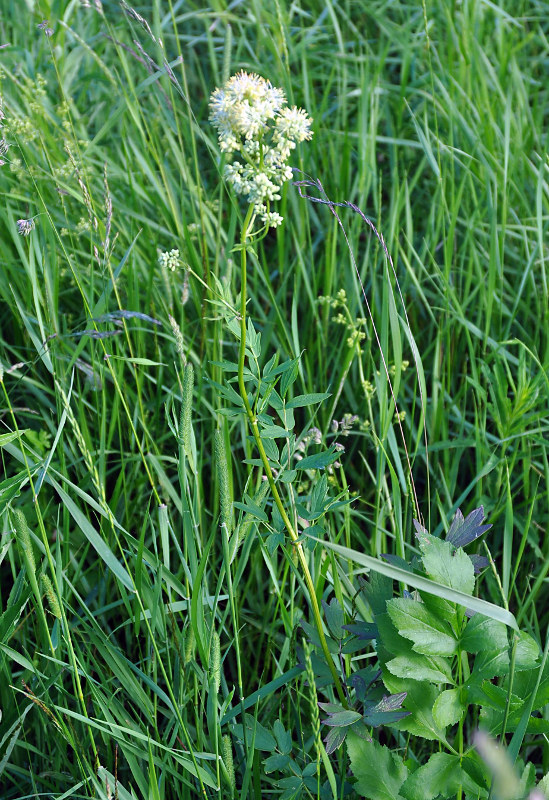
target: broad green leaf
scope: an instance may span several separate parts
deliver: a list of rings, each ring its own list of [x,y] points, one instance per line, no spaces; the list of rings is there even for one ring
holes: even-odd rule
[[[273,725],[273,732],[276,737],[278,748],[282,754],[290,754],[292,747],[292,742],[291,733],[285,729],[281,721],[278,718]]]
[[[455,798],[458,794],[460,788],[473,798],[485,797],[487,793],[485,787],[475,782],[460,765],[459,756],[445,753],[433,753],[427,762],[410,775],[401,788],[401,793],[406,800],[434,800],[434,798]]]
[[[284,543],[285,536],[283,532],[273,532],[266,538],[265,545],[271,557],[275,551],[278,547]]]
[[[409,654],[398,656],[387,662],[386,666],[389,671],[397,677],[417,681],[427,681],[433,683],[454,683],[451,668],[448,662],[443,658],[436,656],[427,656],[423,654],[409,653]]]
[[[343,628],[344,618],[344,612],[338,600],[334,596],[328,605],[324,600],[322,604],[326,618],[326,622],[331,634],[337,639],[343,639],[346,634]]]
[[[264,510],[250,500],[248,500],[247,503],[242,503],[235,501],[233,502],[233,506],[260,520],[264,522],[268,522],[268,517]]]
[[[347,736],[347,747],[353,774],[356,779],[354,788],[358,795],[369,800],[402,800],[400,789],[407,776],[407,769],[400,756],[376,742],[363,739],[352,732]]]
[[[332,542],[318,539],[323,546],[341,555],[343,559],[354,562],[366,568],[408,585],[421,591],[430,593],[471,610],[500,621],[518,632],[519,629],[514,615],[507,610],[448,586],[420,575],[416,575],[361,552]]]
[[[290,470],[285,470],[278,475],[278,480],[279,480],[285,483],[290,483],[294,481],[297,475],[297,470],[294,469]]]
[[[500,652],[507,649],[508,645],[507,632],[505,625],[492,619],[476,614],[468,621],[461,638],[461,648],[470,653],[478,653],[482,651],[492,650]]]
[[[339,455],[339,454],[332,446],[330,449],[304,458],[296,464],[296,468],[300,470],[315,469],[322,469],[336,461]]]
[[[275,424],[263,427],[260,431],[260,435],[261,439],[273,439],[282,437],[286,438],[290,436],[290,432],[284,428]]]
[[[402,710],[402,704],[406,697],[406,691],[401,693],[384,697],[374,706],[368,709],[364,715],[365,724],[375,727],[382,725],[390,725],[409,715],[410,711]]]
[[[312,393],[300,395],[297,396],[286,404],[286,408],[289,409],[309,406],[323,401],[331,396],[331,393],[325,392],[327,393]]]
[[[460,772],[459,756],[443,753],[434,753],[425,764],[421,766],[409,776],[401,788],[401,793],[406,800],[433,800],[438,797],[447,798],[455,794],[458,783],[457,777]]]
[[[266,773],[268,774],[276,770],[284,770],[288,765],[290,761],[289,755],[285,754],[275,754],[266,758],[263,763],[263,767]]]
[[[301,777],[295,776],[290,777],[284,778],[276,783],[277,787],[285,790],[280,796],[279,800],[288,800],[297,796],[297,792],[301,791],[302,781]]]
[[[424,604],[410,598],[397,598],[388,602],[387,607],[388,612],[395,626],[400,634],[413,642],[413,649],[419,653],[438,656],[452,656],[457,650],[457,641],[450,628],[444,621],[439,619],[426,608]]]
[[[368,578],[368,581],[361,593],[365,598],[375,616],[386,613],[386,608],[387,602],[393,597],[393,588],[390,576],[376,571],[372,571]]]
[[[464,715],[467,708],[466,704],[461,702],[460,695],[465,691],[458,688],[452,688],[441,692],[435,701],[432,711],[434,720],[439,727],[444,728],[447,726],[456,724]]]
[[[284,399],[290,386],[295,382],[296,378],[297,379],[299,367],[299,359],[295,358],[291,363],[290,368],[285,371],[282,376],[280,384],[280,394]]]
[[[462,549],[455,550],[451,544],[440,540],[435,537],[429,536],[428,543],[423,542],[420,546],[423,554],[422,559],[425,570],[431,578],[451,588],[469,595],[473,593],[475,583],[474,568],[472,561]]]
[[[509,652],[507,646],[504,650],[498,651],[492,650],[479,653],[475,660],[474,673],[489,679],[498,676],[506,675],[509,670]],[[519,632],[515,656],[515,671],[527,670],[536,668],[540,652],[539,647],[533,638],[525,632]]]
[[[432,710],[435,701],[439,693],[438,688],[424,681],[413,681],[397,678],[384,673],[383,678],[385,684],[390,692],[407,692],[406,698],[403,703],[403,709],[410,711],[410,715],[397,722],[394,726],[401,731],[405,731],[428,740],[438,740],[445,743],[445,729],[438,726],[433,717]]]
[[[240,724],[236,724],[233,729],[234,734],[240,741],[244,741],[245,735],[247,746],[259,750],[274,752],[277,745],[274,736],[250,714],[245,714],[245,728]]]

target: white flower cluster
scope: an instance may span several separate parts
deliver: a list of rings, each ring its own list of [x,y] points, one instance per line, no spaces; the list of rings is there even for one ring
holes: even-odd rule
[[[178,249],[173,249],[168,252],[160,252],[158,258],[158,262],[161,267],[166,268],[174,273],[180,264],[180,254]]]
[[[287,106],[284,92],[257,74],[251,74],[241,71],[229,79],[223,88],[214,91],[210,99],[210,120],[218,132],[220,150],[228,154],[239,153],[243,161],[234,160],[225,167],[225,176],[237,194],[242,194],[255,207],[255,211],[267,227],[276,227],[281,224],[282,218],[278,213],[270,211],[270,203],[280,199],[280,190],[283,183],[292,178],[292,170],[286,163],[296,144],[312,137],[311,125],[312,120],[303,109]]]

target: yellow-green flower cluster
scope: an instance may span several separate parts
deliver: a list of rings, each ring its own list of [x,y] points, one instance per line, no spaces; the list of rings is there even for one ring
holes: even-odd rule
[[[282,223],[282,216],[270,210],[270,203],[280,199],[280,190],[283,183],[292,178],[292,169],[286,164],[295,145],[312,137],[311,125],[312,120],[303,109],[287,106],[284,92],[257,74],[251,74],[241,71],[229,79],[223,87],[215,90],[210,99],[210,120],[217,131],[221,151],[230,155],[238,153],[242,160],[234,160],[225,167],[225,177],[233,187],[236,193],[245,196],[248,201],[254,205],[256,213],[267,227],[276,227]]]

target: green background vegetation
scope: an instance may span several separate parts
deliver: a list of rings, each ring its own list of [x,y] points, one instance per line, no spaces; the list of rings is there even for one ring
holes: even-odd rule
[[[237,776],[235,796],[296,796],[278,773],[266,773],[260,751],[233,727],[242,722],[238,685],[251,713],[268,731],[291,732],[293,757],[303,768],[319,740],[316,701],[332,697],[330,686],[308,682],[300,665],[308,603],[290,551],[267,542],[269,531],[237,507],[229,511],[240,547],[231,554],[219,524],[220,504],[255,496],[262,483],[244,418],[221,413],[230,404],[216,386],[230,379],[219,363],[236,360],[237,343],[225,320],[239,293],[237,242],[244,209],[226,191],[207,105],[210,92],[238,69],[259,72],[314,118],[314,138],[297,150],[293,164],[320,181],[330,199],[357,204],[381,231],[394,261],[404,307],[380,245],[358,214],[339,208],[395,387],[420,513],[431,534],[446,532],[455,511],[483,507],[492,528],[485,538],[495,565],[476,582],[479,597],[512,610],[520,626],[544,648],[548,618],[549,528],[549,204],[548,119],[549,7],[546,3],[428,0],[422,3],[313,0],[227,3],[157,0],[128,9],[104,0],[100,14],[93,2],[0,0],[0,81],[7,152],[0,170],[0,359],[3,367],[0,574],[0,797],[107,797],[117,775],[119,798],[197,798],[202,780],[208,797],[232,797],[229,749]],[[390,552],[410,559],[416,551],[412,522],[415,512],[406,457],[382,361],[342,230],[328,208],[302,200],[295,187],[286,185],[280,207],[286,223],[263,240],[248,264],[248,312],[261,336],[262,361],[301,358],[290,395],[331,392],[321,405],[296,409],[297,431],[318,427],[324,448],[338,440],[346,449],[327,476],[330,495],[355,498],[324,518],[321,536],[372,556]],[[318,599],[342,599],[333,555],[319,544],[309,556]],[[542,776],[549,770],[549,748],[543,735],[526,734],[520,755]],[[381,741],[424,762],[431,744],[388,730]],[[303,471],[284,495],[293,514],[298,494],[307,501],[320,473]],[[348,773],[348,752],[343,746],[321,764],[321,782]],[[179,249],[181,265],[175,273],[160,269],[158,252]],[[332,424],[348,413],[359,417],[349,436],[336,438]],[[26,239],[17,234],[16,220],[39,215]],[[366,333],[360,345],[348,341],[355,329]],[[54,33],[49,37],[36,26],[46,18]],[[468,740],[479,722],[466,720]],[[337,308],[318,297],[341,298]],[[103,770],[94,771],[94,745]]]

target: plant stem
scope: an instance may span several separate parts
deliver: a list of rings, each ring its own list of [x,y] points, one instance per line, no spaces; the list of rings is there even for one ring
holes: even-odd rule
[[[244,378],[245,353],[246,341],[246,290],[247,286],[246,259],[246,242],[254,214],[254,206],[250,205],[243,224],[240,241],[241,247],[241,283],[240,342],[238,366],[238,379],[239,387],[250,425],[267,477],[273,497],[289,535],[296,550],[308,590],[316,627],[325,659],[331,672],[337,693],[342,704],[347,709],[348,703],[341,682],[329,650],[322,625],[322,621],[315,588],[303,548],[298,536],[281,500],[261,438],[257,420],[248,398]]]

